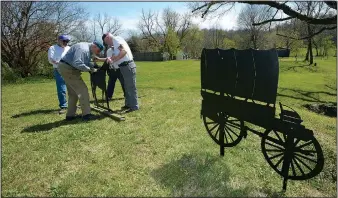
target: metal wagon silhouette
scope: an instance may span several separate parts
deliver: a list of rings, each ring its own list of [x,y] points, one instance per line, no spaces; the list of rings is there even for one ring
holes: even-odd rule
[[[280,109],[279,117],[275,117],[276,109],[276,100],[278,84],[279,69],[278,55],[276,49],[266,50],[256,50],[252,49],[242,50],[230,49],[226,50],[220,49],[207,49],[203,48],[201,58],[201,89],[202,103],[201,116],[207,131],[211,137],[220,147],[220,154],[224,157],[224,148],[236,146],[244,136],[246,139],[248,130],[261,137],[261,147],[264,157],[272,168],[280,175],[284,178],[283,183],[283,190],[286,190],[288,179],[295,180],[304,180],[309,179],[317,175],[322,171],[324,163],[324,159],[322,150],[312,131],[301,124],[302,120],[299,114],[291,108],[279,103]],[[251,123],[265,129],[261,132],[250,128],[244,123]]]

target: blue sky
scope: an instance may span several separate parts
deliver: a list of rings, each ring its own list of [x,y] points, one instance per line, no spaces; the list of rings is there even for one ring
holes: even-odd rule
[[[187,2],[79,2],[90,14],[89,18],[93,17],[98,13],[106,13],[112,17],[116,17],[122,22],[123,33],[126,37],[128,30],[137,30],[137,25],[143,8],[146,11],[150,10],[155,11],[160,11],[165,8],[169,7],[181,14],[190,11],[187,7]],[[217,23],[224,29],[232,29],[236,27],[236,20],[237,14],[240,10],[241,4],[236,5],[234,10],[220,18],[215,18],[211,20],[204,21],[199,17],[192,18],[194,23],[199,23],[200,28],[209,28]]]

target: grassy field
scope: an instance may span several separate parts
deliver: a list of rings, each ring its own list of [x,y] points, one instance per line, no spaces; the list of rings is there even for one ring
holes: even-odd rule
[[[219,148],[207,134],[200,116],[201,103],[199,61],[137,62],[137,86],[140,98],[140,110],[127,115],[125,122],[116,122],[109,118],[101,117],[101,119],[86,123],[75,121],[68,123],[63,121],[64,117],[57,114],[57,100],[55,82],[51,80],[38,80],[16,85],[7,85],[2,87],[2,196],[216,196],[230,197],[235,196],[253,196],[336,197],[336,119],[311,112],[304,108],[304,104],[323,102],[336,102],[336,58],[315,60],[317,67],[307,67],[304,62],[295,63],[294,58],[280,59],[280,70],[278,96],[277,100],[294,108],[302,117],[306,126],[313,130],[322,147],[325,158],[325,166],[321,174],[312,179],[304,181],[289,181],[287,192],[281,196],[282,179],[266,162],[260,149],[260,138],[249,133],[248,137],[235,147],[226,148],[224,157],[219,157]],[[111,104],[114,110],[123,106],[122,89],[117,82],[117,91]],[[89,74],[83,74],[84,78],[89,85]]]

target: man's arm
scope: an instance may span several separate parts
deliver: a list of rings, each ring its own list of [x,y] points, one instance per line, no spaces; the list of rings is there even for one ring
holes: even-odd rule
[[[124,49],[121,43],[118,48],[119,52],[120,51],[118,55],[116,56],[112,56],[112,59],[114,62],[119,60],[124,57],[127,53]]]
[[[54,52],[55,50],[53,46],[51,46],[48,51],[48,60],[50,64],[57,64],[58,62],[54,60]]]
[[[95,61],[101,62],[105,62],[107,58],[100,58],[96,56],[92,59]]]
[[[76,68],[82,71],[91,71],[90,67],[88,66],[84,63],[85,57],[85,51],[84,53],[82,49],[77,49],[74,54],[73,65]]]

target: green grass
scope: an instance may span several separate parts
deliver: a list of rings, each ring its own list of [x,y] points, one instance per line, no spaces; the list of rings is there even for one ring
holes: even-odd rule
[[[219,148],[208,135],[200,118],[200,110],[201,106],[199,61],[190,60],[186,61],[152,62],[137,62],[137,86],[140,98],[141,110],[127,115],[125,122],[116,122],[109,118],[104,118],[87,123],[76,121],[69,123],[62,121],[65,117],[57,114],[57,100],[55,82],[51,80],[36,81],[30,83],[2,86],[2,196],[216,196],[277,196],[281,190],[283,180],[266,162],[260,149],[260,138],[251,133],[235,147],[226,148],[224,157],[219,157]],[[280,60],[280,70],[278,96],[277,100],[292,107],[300,113],[306,126],[314,131],[316,137],[322,146],[326,161],[323,172],[314,178],[304,181],[289,181],[288,189],[285,195],[294,197],[327,196],[336,197],[336,119],[316,114],[305,109],[302,105],[309,103],[336,101],[336,59],[316,60],[319,66],[310,68],[302,63],[295,63],[294,58],[284,59]],[[114,110],[123,106],[123,100],[114,100],[111,104]],[[117,82],[115,98],[122,98],[122,89]],[[83,74],[84,78],[89,86],[89,74]]]

